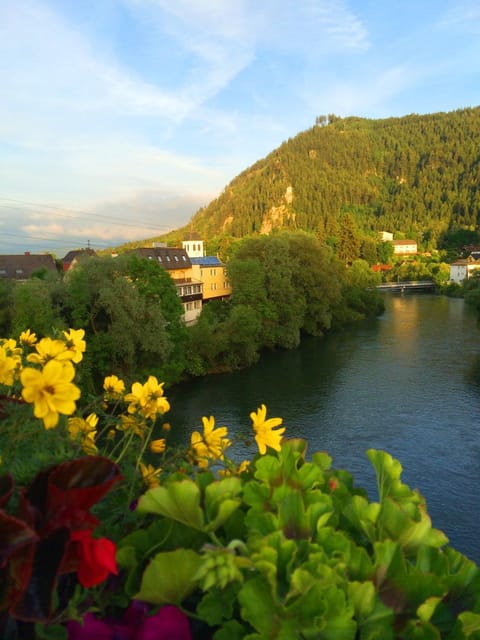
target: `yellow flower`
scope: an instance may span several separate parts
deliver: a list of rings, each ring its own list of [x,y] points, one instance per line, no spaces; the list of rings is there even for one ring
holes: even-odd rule
[[[34,403],[34,415],[43,420],[46,430],[55,427],[59,419],[59,414],[70,415],[75,411],[76,407],[75,401],[80,397],[80,390],[72,383],[75,373],[73,365],[69,362],[62,362],[51,360],[45,364],[42,371],[28,367],[21,371],[22,395],[26,403]]]
[[[136,381],[131,388],[131,392],[125,396],[125,400],[130,403],[128,410],[129,413],[135,413],[138,411],[148,418],[154,420],[158,414],[162,414],[169,411],[170,407],[169,403],[163,395],[163,383],[158,383],[156,376],[150,376],[144,385]]]
[[[22,352],[21,348],[17,346],[16,340],[9,338],[7,339],[2,339],[1,344],[5,349],[8,354],[13,357],[19,358]]]
[[[98,453],[98,449],[95,443],[97,432],[96,430],[92,430],[86,434],[82,441],[82,448],[84,452],[88,455],[95,455]]]
[[[141,422],[137,417],[133,416],[121,415],[120,417],[121,423],[117,426],[117,430],[127,432],[132,431],[138,436],[142,438],[145,433],[146,427],[145,423]]]
[[[140,470],[144,481],[150,489],[159,486],[160,484],[158,477],[163,469],[159,468],[155,469],[151,464],[145,465],[144,463],[140,463]]]
[[[84,339],[85,333],[84,329],[69,329],[69,331],[63,331],[63,335],[65,336],[67,350],[70,354],[70,358],[73,362],[78,363],[82,360],[84,351],[86,350],[86,343]]]
[[[245,460],[241,462],[237,469],[237,473],[240,474],[245,472],[248,471],[248,470],[250,466],[250,460]]]
[[[167,422],[162,424],[162,428],[165,432],[169,432],[171,429],[171,427],[170,423]]]
[[[166,447],[166,442],[164,438],[153,440],[150,443],[150,448],[151,452],[156,453],[161,453],[165,451]]]
[[[31,346],[35,344],[37,341],[37,337],[35,333],[30,331],[30,329],[27,329],[20,334],[19,339],[22,344],[27,346]]]
[[[121,397],[125,390],[125,385],[124,381],[120,379],[115,375],[111,375],[104,378],[104,382],[103,387],[106,393],[114,397]]]
[[[8,355],[8,352],[4,345],[0,345],[0,383],[8,386],[12,386],[15,380],[15,374],[17,367],[18,363],[17,358]]]
[[[261,455],[266,453],[267,446],[277,451],[280,451],[282,435],[285,431],[284,427],[275,431],[273,429],[283,423],[282,418],[274,418],[266,419],[266,407],[263,403],[260,408],[255,412],[250,413],[250,417],[252,420],[255,433],[255,438]]]
[[[95,413],[92,413],[85,419],[79,417],[69,418],[68,421],[68,430],[72,439],[72,440],[76,440],[78,436],[84,434],[86,435],[94,431],[98,422],[99,418]]]
[[[49,337],[45,337],[35,344],[36,353],[32,353],[27,356],[27,360],[30,362],[43,365],[52,360],[63,361],[71,360],[71,355],[68,351],[65,342],[62,340],[53,339]]]
[[[214,429],[215,422],[213,415],[210,418],[202,417],[203,427],[203,437],[198,431],[194,431],[191,436],[191,444],[197,464],[202,468],[208,467],[208,459],[213,460],[222,459],[225,449],[231,444],[229,439],[226,437],[228,433],[227,427],[221,427]]]

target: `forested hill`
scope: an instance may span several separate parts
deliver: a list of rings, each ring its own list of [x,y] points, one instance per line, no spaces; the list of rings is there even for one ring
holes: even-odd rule
[[[337,237],[342,221],[352,221],[361,235],[374,235],[377,230],[393,231],[399,237],[421,237],[425,246],[436,247],[446,230],[471,229],[479,223],[480,195],[480,106],[450,112],[376,120],[353,117],[319,116],[316,125],[283,143],[280,147],[236,177],[218,198],[196,213],[188,226],[188,230],[200,233],[206,239],[225,234],[237,237],[278,228],[311,230],[326,240]]]

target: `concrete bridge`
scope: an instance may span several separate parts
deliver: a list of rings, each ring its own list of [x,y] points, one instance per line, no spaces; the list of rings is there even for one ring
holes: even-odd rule
[[[376,286],[377,290],[387,292],[402,292],[427,291],[434,292],[436,287],[435,283],[432,281],[401,281],[397,282],[382,283]]]

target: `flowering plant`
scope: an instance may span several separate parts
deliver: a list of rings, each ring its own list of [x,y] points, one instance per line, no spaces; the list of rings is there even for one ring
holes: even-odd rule
[[[318,451],[307,457],[306,441],[286,438],[282,418],[268,418],[264,404],[250,414],[258,454],[240,463],[227,456],[232,441],[227,426],[216,426],[214,416],[202,417],[203,429],[193,430],[187,451],[170,450],[164,437],[156,437],[159,428],[167,435],[169,426],[161,420],[170,407],[160,383],[152,376],[127,388],[115,374],[104,379],[102,396],[82,405],[74,365],[80,364],[85,347],[82,330],[70,330],[55,338],[38,339],[29,332],[0,342],[1,417],[4,428],[3,466],[14,470],[35,438],[39,469],[26,465],[28,481],[15,497],[12,473],[0,476],[0,586],[3,591],[1,624],[4,638],[41,638],[155,640],[202,638],[218,640],[287,640],[464,639],[480,637],[480,570],[473,562],[449,546],[446,536],[432,526],[422,495],[401,482],[401,464],[385,452],[370,449],[367,454],[377,476],[378,498],[372,502],[347,471],[333,469],[329,455]],[[29,426],[27,439],[17,436],[26,422]],[[145,456],[161,456],[161,466]]]

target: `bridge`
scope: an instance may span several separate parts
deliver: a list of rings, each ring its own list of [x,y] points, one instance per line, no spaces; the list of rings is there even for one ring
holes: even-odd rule
[[[432,292],[435,291],[436,286],[433,281],[401,281],[397,282],[393,282],[383,283],[376,286],[377,290],[385,292],[402,292],[428,291]]]

